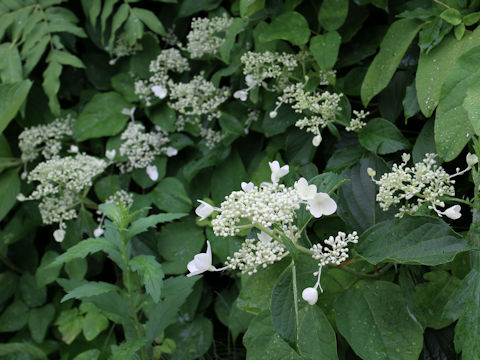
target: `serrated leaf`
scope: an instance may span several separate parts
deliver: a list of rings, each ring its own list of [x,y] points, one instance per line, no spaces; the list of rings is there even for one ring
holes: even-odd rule
[[[356,248],[360,255],[373,264],[377,264],[382,261],[392,261],[407,264],[420,264],[434,266],[452,261],[456,254],[471,249],[464,238],[457,234],[441,219],[431,217],[406,215],[402,218],[387,220],[375,225],[362,234]]]
[[[148,294],[152,297],[154,302],[159,303],[163,283],[164,273],[161,264],[157,262],[154,256],[148,255],[138,255],[129,261],[129,264],[132,270],[138,272],[145,287]]]
[[[77,307],[72,309],[66,310],[61,312],[55,323],[58,327],[58,329],[62,336],[62,340],[67,344],[71,344],[80,333],[82,329],[82,325],[81,322],[82,318],[78,311]]]
[[[94,282],[92,281],[79,286],[71,291],[61,299],[61,302],[64,302],[70,299],[82,299],[114,291],[119,291],[120,289],[116,286],[112,284],[104,282]]]
[[[364,106],[367,106],[371,99],[387,86],[394,74],[403,56],[413,40],[424,23],[415,19],[402,19],[396,21],[391,25],[381,43],[380,50],[369,67],[361,88],[361,96]]]
[[[107,318],[97,310],[98,311],[90,311],[86,314],[82,320],[82,330],[86,340],[91,341],[97,337],[101,332],[108,328],[109,322]]]
[[[78,68],[85,68],[85,66],[81,60],[79,58],[72,54],[66,51],[54,50],[52,50],[49,54],[49,60],[46,61],[50,61],[57,62],[60,64],[65,65],[69,65]]]
[[[15,117],[18,111],[25,100],[30,90],[32,83],[30,80],[25,80],[12,84],[0,84],[0,135],[7,126],[8,126],[9,122]]]

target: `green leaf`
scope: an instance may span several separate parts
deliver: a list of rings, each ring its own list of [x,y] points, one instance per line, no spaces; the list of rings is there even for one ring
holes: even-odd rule
[[[189,212],[192,207],[191,201],[187,194],[183,185],[177,178],[167,177],[162,180],[155,188],[152,192],[154,204],[161,210],[180,213]]]
[[[432,118],[427,121],[420,132],[413,147],[412,152],[412,158],[414,163],[417,163],[421,161],[425,158],[425,154],[430,153],[437,153],[435,146],[434,135],[434,119]]]
[[[22,61],[17,47],[12,44],[8,42],[0,45],[0,78],[3,84],[11,84],[23,81]]]
[[[109,322],[107,318],[97,309],[96,311],[88,311],[82,320],[82,329],[84,336],[87,341],[91,341],[97,337],[101,332],[108,328]]]
[[[390,360],[418,360],[423,344],[422,327],[410,314],[406,302],[398,285],[383,281],[376,281],[354,286],[343,293],[338,297],[335,307],[337,326],[339,331],[359,357],[363,359]]]
[[[471,107],[472,97],[475,98],[477,84],[480,83],[480,71],[477,65],[480,58],[480,45],[468,51],[458,58],[456,62],[447,76],[442,87],[439,105],[436,112],[435,131],[435,140],[436,146],[439,156],[446,161],[450,161],[457,157],[469,141],[474,132],[480,133],[480,123],[476,114],[470,119],[466,109],[470,109],[470,115],[476,106]],[[467,93],[471,87],[475,88],[471,92],[467,99]]]
[[[441,329],[449,325],[453,320],[442,317],[443,311],[452,294],[457,288],[460,282],[460,280],[445,271],[438,270],[426,273],[423,275],[424,279],[429,281],[416,285],[414,297],[415,301],[416,309],[425,321],[424,325],[434,329]]]
[[[225,198],[225,196],[229,195],[232,191],[241,189],[241,182],[248,181],[249,178],[243,163],[237,151],[232,151],[231,155],[222,163],[215,167],[211,177],[211,190],[213,201],[219,205]]]
[[[426,117],[430,117],[437,106],[440,99],[442,86],[448,74],[459,57],[472,48],[480,45],[480,27],[473,32],[467,31],[464,37],[459,41],[455,39],[452,35],[446,36],[444,40],[427,54],[422,52],[419,58],[416,76],[416,84],[418,101],[421,111]]]
[[[176,344],[176,348],[170,355],[171,360],[189,359],[197,359],[202,357],[207,352],[211,345],[213,340],[213,326],[211,321],[199,314],[192,322],[176,323],[169,328],[168,335]]]
[[[5,272],[0,274],[0,305],[1,305],[13,295],[16,291],[18,283],[18,276],[10,272]]]
[[[249,17],[259,11],[265,8],[265,0],[240,0],[240,5],[239,3],[240,11],[240,15],[242,18]]]
[[[230,63],[230,57],[233,46],[234,46],[236,37],[240,33],[245,29],[246,23],[245,21],[239,18],[234,18],[231,26],[227,30],[225,35],[225,39],[219,50],[220,55],[222,59],[226,63]]]
[[[167,34],[162,24],[152,11],[140,8],[133,8],[132,13],[138,18],[151,30],[157,34],[162,36],[166,36]]]
[[[144,232],[151,227],[155,227],[159,223],[164,223],[179,219],[187,215],[187,214],[164,213],[160,214],[152,215],[147,217],[143,217],[133,222],[130,226],[127,233],[127,237],[131,238],[136,235]]]
[[[65,310],[61,312],[55,323],[58,327],[58,329],[62,336],[62,340],[67,344],[71,344],[80,333],[82,329],[82,318],[79,314],[77,308],[72,308],[74,309]]]
[[[341,42],[341,37],[336,31],[332,31],[324,34],[315,36],[311,39],[309,48],[314,58],[320,67],[324,70],[328,70],[332,69],[335,64],[337,60],[339,50]]]
[[[29,92],[32,83],[29,79],[12,84],[0,84],[0,133],[2,133],[9,123],[16,115],[21,106],[25,100]]]
[[[262,125],[264,133],[266,137],[271,137],[285,132],[288,127],[294,124],[297,120],[301,118],[300,114],[295,112],[289,105],[284,105],[277,111],[278,115],[272,119],[269,115],[269,111],[265,112],[263,123]]]
[[[51,62],[55,62],[63,65],[67,65],[72,66],[78,68],[85,68],[85,66],[81,60],[76,56],[66,51],[52,50],[49,54],[47,61]]]
[[[119,346],[112,345],[112,356],[113,354],[112,360],[129,360],[138,358],[134,355],[146,344],[146,339],[139,339],[134,341],[131,340],[123,343]]]
[[[7,356],[8,359],[13,359],[18,357],[10,357],[9,355],[20,353],[18,354],[23,355],[27,354],[32,359],[47,360],[47,357],[43,351],[39,348],[31,344],[24,342],[25,343],[12,342],[0,344],[0,356]]]
[[[318,13],[318,20],[320,25],[325,29],[329,31],[334,31],[341,27],[344,23],[347,17],[349,8],[349,0],[323,0]]]
[[[119,94],[114,92],[108,92],[95,95],[85,106],[75,123],[73,135],[79,141],[106,136],[112,136],[118,134],[125,126],[128,120],[128,116],[121,113],[124,108],[131,108],[130,104]]]
[[[272,319],[269,313],[267,311],[253,319],[248,329],[243,338],[243,342],[247,350],[247,359],[252,360],[276,359],[279,360],[298,360],[302,359],[280,336],[275,330],[272,323]]]
[[[465,239],[456,233],[441,219],[431,217],[406,215],[402,218],[387,220],[375,225],[363,233],[356,248],[360,255],[373,264],[377,264],[382,261],[393,261],[398,263],[411,264],[436,265],[451,262],[458,252],[471,250]]]
[[[20,300],[16,300],[10,305],[6,308],[0,317],[0,332],[15,332],[21,330],[27,323],[29,315],[29,308]]]
[[[405,121],[417,114],[420,110],[417,98],[417,94],[415,86],[415,82],[412,82],[411,84],[406,87],[405,96],[402,102],[404,113]]]
[[[454,26],[459,25],[462,21],[462,15],[457,9],[451,8],[444,10],[440,15],[440,19],[441,18],[447,22]]]
[[[87,272],[88,268],[88,266],[86,258],[77,258],[70,261],[65,264],[65,270],[68,275],[70,279],[81,280],[83,280]]]
[[[55,309],[52,304],[48,304],[43,307],[30,310],[28,321],[28,325],[31,335],[35,342],[41,344],[44,340],[50,324],[53,322],[55,314]]]
[[[151,295],[155,303],[159,302],[163,283],[164,273],[160,264],[156,260],[154,256],[148,255],[138,255],[129,261],[129,264],[132,270],[138,272],[144,285],[146,289],[147,293]]]
[[[158,248],[159,254],[166,260],[162,264],[165,274],[182,274],[186,272],[187,268],[187,263],[192,260],[195,255],[199,253],[205,243],[205,239],[202,228],[197,227],[192,218],[184,218],[181,221],[165,225],[158,234]]]
[[[19,290],[23,300],[26,305],[30,307],[37,307],[42,305],[45,303],[47,295],[46,288],[44,287],[39,288],[36,283],[34,275],[29,274],[24,274],[20,279],[19,286]]]
[[[221,0],[183,0],[180,4],[177,11],[177,17],[180,18],[188,17],[198,12],[203,11],[208,11],[213,10],[217,8],[221,2]]]
[[[74,357],[73,360],[98,360],[98,359],[101,354],[102,353],[98,350],[96,349],[92,349],[83,352]]]
[[[389,121],[382,118],[376,118],[368,121],[366,126],[359,131],[359,143],[369,151],[380,154],[389,154],[401,150],[408,150],[411,146],[409,142],[402,134],[394,124]]]
[[[480,12],[473,12],[463,17],[463,22],[465,25],[466,26],[471,26],[478,22],[480,19]]]
[[[0,221],[4,218],[15,204],[17,200],[16,199],[17,194],[20,192],[20,180],[18,176],[18,169],[12,169],[7,171],[0,175]]]
[[[112,284],[104,282],[94,282],[92,281],[79,286],[70,292],[62,298],[61,302],[64,302],[70,299],[82,299],[106,293],[113,291],[119,291],[120,289],[116,286]]]
[[[464,101],[463,102],[463,109],[467,112],[467,116],[470,122],[474,129],[476,134],[480,134],[480,116],[479,112],[480,108],[478,101],[480,98],[480,76],[477,75],[472,81],[471,85],[466,92]]]
[[[432,21],[425,26],[419,33],[419,39],[418,44],[422,53],[427,53],[431,51],[435,47],[440,44],[447,34],[451,32],[452,26],[438,17]]]
[[[266,42],[279,39],[288,41],[294,45],[302,46],[308,42],[310,35],[310,31],[307,20],[300,14],[294,11],[289,12],[286,12],[274,18],[271,22],[260,35],[260,39],[262,42]]]
[[[60,110],[61,110],[59,102],[57,98],[57,94],[60,88],[60,76],[62,72],[62,66],[60,63],[51,61],[43,73],[43,81],[42,85],[46,95],[48,96],[49,102],[49,107],[52,113],[57,116],[60,116]]]
[[[129,45],[129,46],[133,46],[137,41],[143,37],[144,31],[144,26],[142,22],[135,16],[131,13],[126,22],[124,28],[124,35],[126,40]]]
[[[380,50],[369,67],[361,88],[361,96],[363,104],[367,106],[371,99],[387,86],[394,74],[403,56],[423,24],[421,21],[413,19],[401,19],[393,23],[388,30],[380,46]]]
[[[110,35],[108,45],[111,55],[114,47],[115,35],[116,31],[118,30],[127,19],[129,14],[129,6],[127,3],[123,3],[116,11],[114,16],[113,16]]]

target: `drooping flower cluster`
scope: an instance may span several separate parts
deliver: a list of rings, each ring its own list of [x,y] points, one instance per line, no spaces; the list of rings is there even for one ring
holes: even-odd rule
[[[455,182],[452,178],[462,174],[471,169],[472,166],[478,162],[477,156],[470,154],[467,157],[467,168],[464,170],[457,169],[457,173],[450,175],[440,166],[436,163],[436,154],[426,154],[422,162],[417,163],[412,167],[408,167],[407,164],[410,159],[410,154],[402,154],[403,161],[400,165],[394,164],[391,172],[383,174],[379,180],[374,180],[375,171],[369,168],[368,172],[373,181],[379,186],[379,190],[377,194],[376,199],[382,209],[386,212],[391,206],[402,204],[395,216],[400,218],[405,214],[414,214],[423,203],[429,203],[428,208],[433,210],[440,216],[444,215],[453,219],[457,219],[461,216],[459,204],[442,211],[437,208],[445,208],[445,202],[440,198],[446,196],[455,196],[455,191],[454,186]]]
[[[67,137],[71,136],[73,132],[73,127],[76,120],[69,114],[62,118],[58,118],[49,124],[33,126],[22,131],[18,138],[19,143],[18,144],[21,151],[21,158],[24,163],[35,160],[40,154],[47,160],[57,157],[62,149],[62,142]]]
[[[358,238],[357,231],[347,235],[346,233],[342,232],[338,232],[336,237],[331,236],[327,239],[323,241],[325,245],[318,244],[314,244],[311,250],[313,253],[312,257],[317,260],[319,260],[319,267],[325,266],[329,264],[333,264],[338,265],[348,259],[348,243],[358,243]]]
[[[127,162],[117,164],[122,172],[129,172],[136,168],[147,168],[153,161],[156,155],[167,154],[168,148],[166,145],[169,141],[167,134],[162,131],[145,132],[145,126],[139,123],[131,121],[121,135],[122,142],[119,151],[121,156],[127,156]]]
[[[79,205],[85,190],[92,186],[92,179],[99,174],[103,172],[108,165],[104,160],[83,154],[76,154],[78,155],[61,158],[50,159],[37,165],[29,174],[27,178],[28,182],[39,182],[33,192],[27,197],[20,193],[17,198],[19,201],[34,200],[40,200],[39,209],[42,217],[42,221],[46,224],[59,223],[60,231],[65,229],[64,221],[73,219],[78,216],[74,206]]]
[[[209,18],[193,18],[191,25],[191,30],[187,35],[187,42],[186,49],[190,54],[191,58],[200,58],[206,55],[213,55],[217,54],[218,50],[225,41],[225,33],[232,24],[234,19],[228,18],[225,13],[224,16]]]
[[[367,124],[363,121],[369,114],[369,112],[365,112],[364,110],[356,111],[358,110],[353,110],[353,116],[349,124],[345,129],[347,131],[352,131],[357,132],[365,126]]]

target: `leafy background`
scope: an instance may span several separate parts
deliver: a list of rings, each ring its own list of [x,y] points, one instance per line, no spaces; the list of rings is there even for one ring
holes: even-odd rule
[[[480,45],[478,30],[480,4],[477,0],[413,1],[361,0],[236,0],[122,1],[0,0],[0,330],[0,359],[133,359],[137,358],[208,359],[461,359],[480,359],[480,264],[477,253],[479,233],[476,172],[457,181],[457,197],[475,199],[472,215],[463,207],[463,217],[455,223],[426,215],[394,219],[392,213],[384,213],[375,202],[376,187],[365,171],[370,166],[380,175],[400,160],[402,152],[411,152],[414,163],[430,152],[436,152],[448,172],[463,166],[467,151],[477,150],[470,141],[480,133],[478,104]],[[337,70],[336,82],[328,87],[344,96],[338,124],[349,123],[351,109],[367,109],[370,113],[368,123],[358,134],[345,132],[341,126],[328,128],[318,149],[311,144],[311,136],[293,126],[298,117],[291,109],[282,109],[274,120],[268,115],[275,105],[272,95],[263,90],[244,103],[231,98],[222,106],[219,126],[225,138],[211,150],[193,132],[173,133],[177,115],[164,101],[147,108],[134,94],[133,79],[149,77],[148,64],[165,48],[172,31],[183,43],[193,17],[211,17],[225,13],[236,18],[218,56],[192,60],[192,67],[217,84],[239,89],[243,80],[240,58],[247,48],[293,53],[305,51],[314,56],[313,70]],[[210,199],[217,204],[243,181],[269,181],[268,162],[276,159],[291,166],[290,184],[301,175],[309,179],[321,174],[339,186],[334,196],[339,206],[338,214],[309,223],[308,236],[315,243],[340,230],[358,230],[361,240],[350,253],[355,262],[345,267],[329,267],[323,275],[324,292],[314,307],[301,302],[298,312],[293,311],[297,298],[286,261],[277,263],[252,276],[214,273],[186,279],[186,265],[209,239],[218,264],[241,245],[242,238],[216,238],[207,222],[199,222],[192,213],[198,199]],[[43,226],[36,203],[16,201],[17,193],[29,193],[33,186],[20,178],[23,170],[17,139],[23,129],[47,123],[68,112],[78,117],[69,143],[92,155],[104,158],[105,150],[118,148],[119,136],[129,119],[121,110],[137,106],[135,117],[149,128],[158,125],[170,132],[170,140],[180,154],[173,158],[157,157],[158,179],[152,182],[141,169],[128,174],[104,173],[96,178],[89,196],[100,204],[120,188],[134,193],[134,210],[145,209],[131,218],[130,235],[119,242],[114,230],[104,236],[119,248],[90,239],[97,225],[94,212],[82,206],[77,219],[68,222],[65,241],[59,244],[52,240],[53,227]],[[300,290],[311,283],[312,259],[302,258],[296,271]],[[116,60],[112,50],[120,37],[134,51]],[[259,110],[260,116],[245,134],[248,109]],[[131,323],[131,310],[141,303],[139,327]],[[165,212],[178,214],[178,221],[173,218],[163,217]],[[115,211],[106,209],[114,227]]]

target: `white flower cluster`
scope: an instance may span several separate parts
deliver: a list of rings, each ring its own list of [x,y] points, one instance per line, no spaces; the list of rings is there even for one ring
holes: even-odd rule
[[[105,200],[105,204],[113,204],[117,206],[120,206],[120,202],[122,203],[124,207],[128,207],[129,205],[133,204],[133,194],[128,192],[124,190],[119,190],[110,196]]]
[[[266,268],[269,265],[282,259],[285,254],[287,254],[284,245],[262,232],[258,236],[259,240],[257,241],[253,239],[246,239],[239,250],[233,254],[233,257],[228,257],[225,263],[226,267],[233,270],[240,270],[243,274],[247,273],[249,275],[256,273],[258,267]]]
[[[314,146],[318,146],[322,142],[321,129],[327,126],[329,122],[335,121],[337,113],[343,109],[339,105],[342,95],[325,91],[321,93],[312,93],[304,91],[304,84],[300,83],[289,86],[284,89],[283,95],[279,97],[276,103],[276,108],[269,114],[272,118],[276,116],[278,108],[284,103],[291,104],[293,109],[298,113],[306,113],[309,115],[297,121],[295,125],[301,129],[306,128],[306,132],[311,132],[314,136],[312,142]]]
[[[22,153],[21,156],[23,162],[34,161],[40,154],[47,160],[58,156],[62,148],[62,141],[67,137],[72,135],[74,125],[75,121],[69,113],[63,118],[58,118],[49,124],[34,126],[26,129],[18,136],[19,146]]]
[[[394,164],[392,168],[392,172],[383,174],[379,180],[374,180],[375,170],[368,168],[368,174],[379,187],[376,199],[379,203],[381,208],[386,211],[392,206],[404,202],[395,216],[400,218],[405,214],[414,214],[422,204],[429,203],[429,209],[433,210],[440,216],[444,215],[453,219],[457,219],[461,216],[460,211],[460,206],[456,205],[441,212],[437,207],[444,208],[445,204],[440,198],[444,196],[455,196],[454,182],[453,177],[460,175],[471,169],[471,167],[478,162],[477,156],[470,154],[466,157],[468,166],[465,170],[461,171],[457,167],[457,173],[450,175],[440,166],[435,162],[436,154],[426,154],[422,162],[417,163],[414,167],[407,167],[407,164],[410,159],[410,155],[405,153],[401,156],[403,161],[400,165]]]
[[[163,50],[156,59],[151,61],[149,67],[150,74],[152,74],[148,80],[139,80],[135,82],[135,94],[142,100],[146,102],[147,106],[151,105],[151,103],[153,96],[162,99],[167,96],[170,78],[168,74],[170,71],[180,73],[191,70],[189,64],[186,58],[183,57],[178,49],[172,48]]]
[[[35,200],[40,200],[39,209],[42,217],[42,221],[46,224],[59,223],[60,231],[65,228],[64,221],[76,218],[77,214],[74,207],[80,203],[82,194],[87,189],[92,186],[92,179],[97,175],[103,172],[108,165],[104,160],[83,154],[78,154],[75,156],[70,156],[62,158],[56,158],[40,163],[28,176],[28,182],[38,181],[39,183],[34,191],[26,198],[22,193],[17,196],[18,201]]]
[[[223,17],[203,18],[193,18],[191,25],[191,30],[187,35],[187,42],[186,49],[190,54],[192,58],[200,58],[207,54],[215,55],[225,41],[225,33],[232,24],[234,19],[228,18],[225,13]]]
[[[167,154],[167,148],[165,146],[169,141],[166,133],[162,131],[145,132],[145,126],[139,123],[131,122],[121,135],[122,142],[119,151],[121,156],[127,156],[127,162],[117,164],[122,172],[129,172],[136,168],[145,168],[151,164],[156,156],[162,154]]]
[[[196,75],[189,83],[179,83],[169,82],[170,93],[169,100],[170,98],[169,106],[177,111],[182,115],[198,117],[205,115],[210,122],[213,119],[219,118],[221,114],[218,108],[221,104],[227,100],[230,94],[229,88],[224,87],[219,89],[211,82],[205,79],[200,75]]]
[[[348,243],[357,243],[359,239],[356,231],[348,235],[343,232],[339,232],[335,237],[331,236],[324,241],[325,247],[320,244],[314,244],[310,250],[314,253],[312,256],[314,259],[319,260],[319,267],[325,266],[329,264],[334,264],[338,265],[343,262],[348,258]]]
[[[353,110],[353,114],[354,116],[351,120],[349,124],[345,129],[347,131],[353,131],[357,132],[365,126],[367,124],[363,121],[369,114],[369,112],[365,112],[364,110],[360,110],[360,111]]]
[[[134,54],[138,51],[142,50],[143,48],[141,44],[137,42],[131,46],[126,38],[125,33],[121,33],[117,38],[112,52],[115,57],[109,61],[109,65],[114,65],[121,57],[125,57]]]

